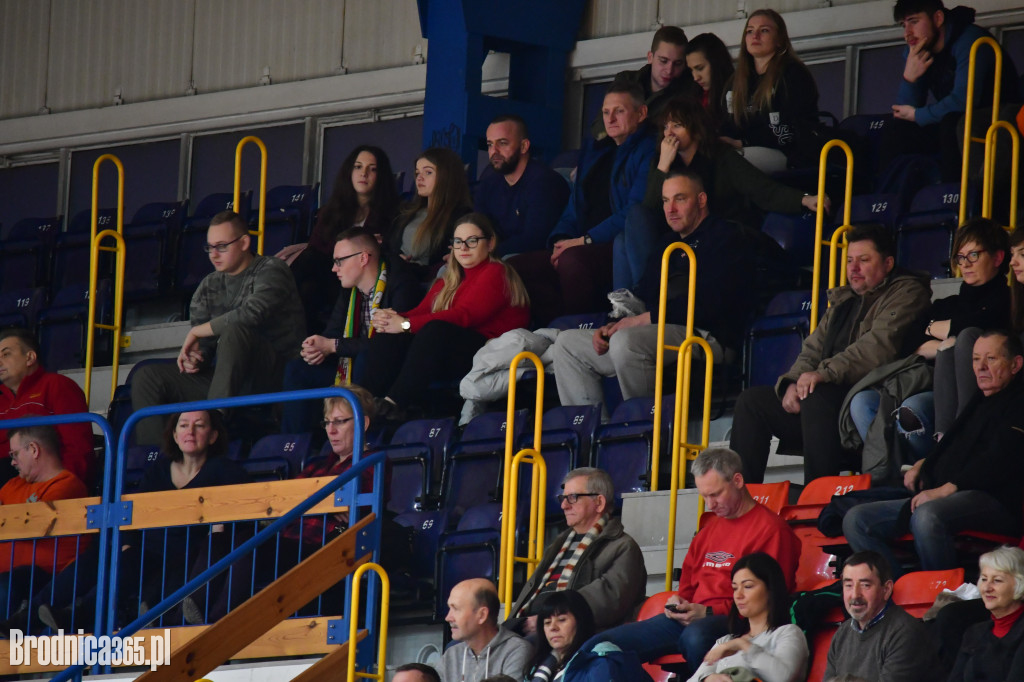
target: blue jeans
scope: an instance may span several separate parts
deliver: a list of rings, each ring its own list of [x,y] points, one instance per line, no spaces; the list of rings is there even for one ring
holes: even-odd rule
[[[605,641],[613,643],[624,651],[633,651],[643,663],[665,655],[682,653],[687,662],[691,675],[700,666],[706,653],[713,647],[717,639],[729,633],[727,616],[716,615],[699,619],[687,626],[660,614],[649,619],[612,628],[596,635],[583,645],[583,650],[590,650],[595,644]]]
[[[962,530],[974,529],[1003,534],[1013,534],[1019,531],[1013,517],[994,498],[980,491],[961,491],[944,498],[931,501],[920,506],[910,515],[909,530],[913,534],[915,548],[921,564],[921,570],[942,570],[957,567],[954,543],[954,535]],[[889,543],[907,532],[908,528],[899,521],[903,507],[910,504],[909,498],[868,503],[856,506],[847,513],[843,521],[843,533],[854,551],[875,550],[888,560],[895,576],[899,576],[902,572]]]
[[[638,204],[629,210],[623,231],[616,236],[613,245],[613,289],[625,288],[637,293],[638,287],[648,266],[652,254],[656,248],[659,236],[668,230],[662,214]]]
[[[897,413],[896,426],[897,430],[908,442],[914,461],[921,459],[931,454],[936,445],[933,438],[935,421],[934,394],[929,391],[908,397],[900,406]],[[850,401],[850,414],[857,430],[863,440],[878,412],[880,400],[879,392],[869,389],[858,393]],[[913,428],[908,428],[908,421],[911,415],[917,419],[917,423],[913,424]]]

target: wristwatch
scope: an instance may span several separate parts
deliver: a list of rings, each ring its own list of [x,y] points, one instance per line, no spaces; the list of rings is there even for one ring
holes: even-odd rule
[[[591,245],[593,242],[591,235],[587,234],[586,233],[583,237],[583,241],[585,245]]]
[[[400,326],[402,330],[406,332],[410,331],[411,327],[411,323],[408,319],[404,319]]]

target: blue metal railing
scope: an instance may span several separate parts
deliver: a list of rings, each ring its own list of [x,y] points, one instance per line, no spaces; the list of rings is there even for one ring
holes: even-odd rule
[[[47,425],[56,426],[64,424],[91,423],[99,426],[104,440],[105,460],[104,465],[102,495],[101,499],[105,502],[109,493],[111,480],[110,454],[114,436],[110,424],[102,416],[92,413],[29,417],[0,421],[0,429],[9,430],[17,427]],[[112,531],[107,523],[97,525],[99,548],[107,547]],[[96,599],[98,604],[102,603],[107,597],[106,591],[109,586],[101,579],[97,585]],[[108,559],[105,552],[99,551],[98,575],[105,576]],[[95,632],[100,632],[100,610],[96,609]],[[30,589],[30,595],[34,593],[36,587],[32,585]]]
[[[171,404],[143,409],[132,414],[125,423],[117,444],[116,456],[112,456],[113,433],[109,423],[103,417],[89,413],[0,421],[0,428],[6,429],[22,426],[91,422],[99,425],[104,437],[105,453],[101,504],[88,509],[88,526],[97,528],[99,536],[97,602],[94,634],[113,634],[117,602],[116,586],[119,566],[121,525],[131,524],[131,505],[122,501],[128,436],[139,419],[179,412],[242,407],[271,403],[338,397],[347,399],[355,419],[352,467],[190,580],[117,633],[122,636],[132,635],[152,621],[162,616],[185,597],[230,567],[237,560],[247,555],[331,495],[335,495],[335,506],[348,506],[350,525],[356,521],[361,507],[377,515],[375,522],[362,531],[359,541],[359,553],[372,552],[374,562],[379,562],[380,529],[382,520],[385,452],[363,457],[364,435],[364,414],[357,397],[346,388],[333,388],[255,395],[224,399]],[[378,583],[370,581],[366,603],[365,625],[372,633],[379,625],[375,607],[378,601]],[[359,493],[359,481],[364,471],[372,467],[374,472],[372,493]],[[72,666],[58,674],[53,680],[80,679],[84,666]],[[346,578],[345,621],[357,616],[348,612],[351,601],[352,580]],[[359,652],[360,661],[372,662],[372,651]],[[328,631],[347,632],[343,622],[341,628],[333,627]]]

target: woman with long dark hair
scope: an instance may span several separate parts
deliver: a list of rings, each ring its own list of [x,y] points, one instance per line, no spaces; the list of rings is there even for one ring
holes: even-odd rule
[[[723,131],[723,139],[742,152],[752,164],[767,172],[783,171],[788,165],[804,165],[810,161],[816,161],[813,138],[817,127],[818,93],[814,78],[793,49],[784,20],[777,11],[762,8],[752,13],[746,23],[735,72],[726,96],[728,115]]]
[[[474,355],[487,341],[513,329],[525,327],[529,320],[529,301],[524,284],[515,270],[493,255],[497,240],[494,229],[487,216],[471,212],[458,220],[451,241],[452,255],[444,276],[436,281],[422,302],[412,310],[400,313],[391,309],[378,309],[371,321],[376,332],[368,347],[364,385],[383,400],[378,405],[381,416],[395,420],[412,404],[427,402],[426,389],[432,381],[443,378],[462,378],[471,368]]]
[[[569,662],[584,643],[597,632],[592,610],[582,595],[573,590],[550,592],[543,598],[536,612],[538,628],[544,633],[538,640],[533,658],[526,671],[525,679],[531,682],[555,682],[562,679]]]
[[[750,671],[752,677],[767,682],[799,682],[806,678],[809,651],[805,636],[799,627],[791,623],[788,610],[789,596],[784,575],[777,561],[766,553],[759,552],[743,557],[736,562],[731,572],[734,602],[729,615],[729,634],[719,639],[688,682],[730,682],[734,678],[723,671],[740,668]]]
[[[276,255],[289,262],[307,315],[307,331],[312,334],[322,330],[322,313],[329,312],[340,291],[338,281],[331,271],[333,251],[337,236],[346,230],[359,226],[381,238],[390,228],[398,211],[399,197],[390,161],[386,153],[377,146],[361,145],[353,149],[343,162],[335,178],[331,194],[318,213],[317,220],[308,244],[298,244],[286,247]]]
[[[415,163],[415,180],[416,196],[404,206],[388,237],[387,251],[399,256],[419,271],[423,279],[436,272],[449,250],[449,243],[456,220],[472,210],[472,203],[463,161],[456,152],[446,148],[433,147],[420,154]]]
[[[733,60],[724,42],[713,33],[702,33],[690,40],[685,49],[686,62],[694,80],[702,90],[701,103],[708,112],[714,127],[714,132],[721,126],[725,117],[724,97],[725,89],[735,70]]]

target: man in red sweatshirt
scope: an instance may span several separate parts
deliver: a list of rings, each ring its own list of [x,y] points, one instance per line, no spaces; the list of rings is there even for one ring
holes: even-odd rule
[[[0,333],[0,421],[33,416],[43,416],[89,412],[83,391],[74,381],[63,375],[46,371],[39,362],[39,346],[34,336],[25,329],[11,328]],[[88,486],[93,482],[96,468],[91,425],[87,423],[57,425],[57,431],[60,437],[63,466]],[[10,447],[6,430],[0,430],[0,485],[17,475],[11,464],[9,456]]]
[[[775,558],[781,566],[791,593],[794,589],[800,546],[799,540],[785,522],[753,498],[745,487],[739,455],[728,448],[710,448],[700,454],[691,467],[698,491],[704,499],[706,510],[715,514],[696,535],[682,564],[678,593],[669,598],[663,615],[611,629],[594,637],[586,646],[588,648],[600,641],[610,641],[624,651],[633,651],[645,662],[669,654],[682,653],[693,673],[719,637],[728,634],[727,618],[732,602],[731,572],[736,560],[755,552],[764,552]]]

